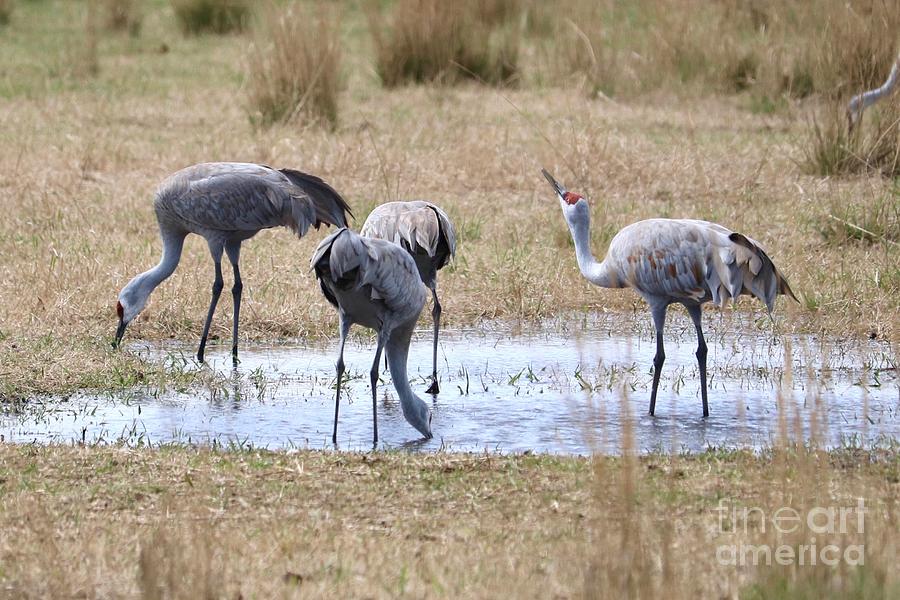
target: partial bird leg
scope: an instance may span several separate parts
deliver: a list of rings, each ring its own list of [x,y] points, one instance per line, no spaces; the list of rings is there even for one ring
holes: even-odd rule
[[[373,424],[374,432],[373,445],[377,445],[378,439],[377,416],[377,385],[379,374],[378,370],[382,352],[386,342],[389,336],[384,334],[380,330],[377,337],[377,347],[375,356],[370,373],[370,382],[372,391],[373,409]]]
[[[657,344],[656,353],[653,363],[654,365],[653,380],[649,412],[651,416],[655,414],[655,409],[658,387],[661,373],[661,369],[665,360],[665,356],[663,338],[663,332],[665,323],[667,304],[661,303],[656,304],[651,304],[651,311],[656,331],[656,340]]]
[[[345,367],[343,356],[346,339],[348,335],[351,323],[349,319],[340,313],[340,336],[339,355],[336,364],[336,373],[337,377],[336,382],[335,412],[333,433],[332,440],[333,444],[337,445],[337,431],[341,385]]]
[[[431,288],[434,304],[432,314],[434,323],[433,328],[433,363],[432,384],[425,392],[433,395],[439,394],[439,387],[436,367],[437,359],[439,326],[440,322],[441,308],[436,292],[436,287]]]
[[[688,312],[695,326],[698,338],[698,347],[696,353],[699,367],[700,377],[701,393],[704,418],[709,416],[707,393],[707,367],[706,361],[707,355],[707,347],[702,330],[701,306],[687,306]]]
[[[238,329],[242,290],[243,286],[239,268],[239,261],[241,242],[232,242],[225,246],[226,253],[233,267],[234,283],[232,288],[233,304],[233,340],[232,353],[233,363],[236,367],[238,363]]]
[[[224,283],[221,268],[222,246],[215,247],[210,243],[210,250],[214,261],[215,269],[215,279],[213,284],[211,301],[200,342],[197,354],[197,360],[202,363],[204,359],[205,348],[211,323]]]

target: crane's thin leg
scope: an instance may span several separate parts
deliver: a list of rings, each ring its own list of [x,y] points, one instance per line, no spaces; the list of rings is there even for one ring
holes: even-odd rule
[[[337,444],[337,431],[339,407],[341,385],[345,367],[343,356],[346,339],[350,328],[351,322],[341,314],[339,327],[340,331],[340,339],[339,354],[336,366],[336,373],[337,377],[336,382],[335,412],[333,433],[332,440],[333,444]]]
[[[211,301],[201,338],[197,354],[197,360],[202,363],[204,359],[205,348],[207,341],[212,319],[224,284],[221,268],[221,263],[222,247],[214,248],[211,244],[210,249],[213,257],[215,268],[215,279],[213,284]]]
[[[439,327],[440,323],[441,307],[436,292],[436,288],[431,288],[434,304],[432,314],[434,322],[433,349],[433,363],[432,384],[425,392],[434,395],[439,394],[439,388],[436,365],[437,361]]]
[[[663,336],[667,306],[666,304],[655,304],[650,306],[656,332],[656,340],[657,344],[656,353],[653,363],[654,365],[653,380],[649,412],[650,415],[654,415],[658,388],[661,372],[665,359]]]
[[[702,330],[702,321],[701,317],[702,311],[701,307],[699,306],[688,306],[687,309],[692,320],[695,326],[698,338],[698,347],[696,353],[699,367],[700,377],[701,393],[704,418],[709,416],[707,392],[707,366],[706,362],[707,354],[707,347]]]
[[[374,430],[373,445],[377,445],[378,439],[377,414],[377,385],[379,373],[378,370],[383,349],[388,337],[387,335],[383,335],[383,331],[379,331],[377,341],[377,347],[375,356],[370,373],[370,381],[372,393],[373,409],[373,426]]]
[[[225,246],[225,250],[233,268],[234,282],[232,289],[233,303],[233,340],[232,353],[233,363],[236,367],[238,363],[238,337],[239,319],[242,290],[243,286],[239,268],[239,260],[241,244],[239,241]]]

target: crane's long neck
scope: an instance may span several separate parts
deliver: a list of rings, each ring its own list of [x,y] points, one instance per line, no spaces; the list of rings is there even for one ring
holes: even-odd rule
[[[891,93],[896,85],[900,74],[900,56],[898,56],[893,65],[886,81],[878,88],[865,93],[864,96],[864,106],[869,106],[882,97]]]
[[[399,398],[404,417],[409,423],[427,437],[431,437],[430,420],[430,412],[425,402],[414,394],[409,384],[407,372],[407,362],[410,342],[415,323],[395,329],[385,346],[385,350],[393,383]]]
[[[610,272],[606,261],[597,262],[590,249],[590,217],[586,214],[571,217],[567,216],[567,221],[575,246],[577,263],[580,271],[584,277],[597,286],[606,288],[621,287],[614,276]]]
[[[900,54],[893,64],[887,80],[878,88],[864,92],[853,97],[848,106],[852,125],[861,115],[862,111],[893,91],[900,77]]]
[[[158,286],[174,272],[180,261],[185,236],[178,234],[172,235],[162,234],[163,254],[160,261],[155,267],[136,276],[130,285],[137,285],[141,294],[146,298]]]

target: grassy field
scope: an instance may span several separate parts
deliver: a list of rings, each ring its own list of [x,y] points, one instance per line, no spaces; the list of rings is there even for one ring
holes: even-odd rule
[[[900,191],[891,162],[858,169],[872,154],[854,156],[856,168],[815,175],[815,136],[842,120],[838,106],[857,85],[881,81],[895,53],[896,12],[890,3],[858,3],[883,11],[823,24],[808,14],[779,13],[780,2],[710,2],[709,28],[661,19],[691,13],[650,4],[566,1],[556,22],[535,1],[484,2],[483,6],[529,6],[515,18],[481,14],[503,25],[483,32],[490,86],[459,72],[422,85],[381,85],[393,47],[371,37],[372,3],[330,3],[320,13],[338,23],[341,50],[327,59],[340,66],[333,120],[299,114],[264,128],[254,105],[266,36],[259,23],[225,35],[185,35],[168,1],[0,0],[0,381],[0,402],[87,388],[115,389],[163,379],[203,377],[143,361],[127,351],[128,340],[198,339],[214,274],[204,241],[190,237],[178,272],[156,291],[142,317],[129,328],[124,352],[111,351],[117,291],[134,275],[156,264],[161,249],[151,205],[156,184],[177,169],[202,161],[253,161],[318,173],[350,201],[358,228],[374,205],[390,200],[426,198],[443,206],[458,226],[459,256],[440,276],[443,322],[452,327],[491,319],[534,320],[582,311],[610,311],[631,329],[643,303],[631,291],[595,289],[578,274],[568,231],[540,167],[593,200],[594,254],[626,223],[653,216],[711,219],[759,240],[790,282],[801,303],[777,302],[777,331],[887,340],[895,365],[900,351]],[[3,597],[359,597],[596,597],[751,598],[897,598],[898,449],[821,451],[805,449],[634,458],[571,458],[532,456],[223,452],[187,447],[138,448],[13,446],[0,441],[0,591]],[[315,284],[307,263],[324,230],[298,241],[286,231],[266,231],[243,246],[243,342],[335,336],[337,319]],[[814,533],[808,525],[781,540],[757,519],[746,528],[718,521],[721,502],[759,508],[767,516],[786,506],[807,515],[817,507],[852,507],[860,497],[869,509],[865,531],[819,536],[842,545],[866,543],[864,566],[738,568],[718,563],[717,547],[740,542],[801,547]],[[896,100],[866,115],[861,136],[897,153]],[[841,42],[824,46],[872,51],[871,72],[838,76],[846,58],[812,44],[824,30]],[[230,296],[222,295],[211,343],[230,343]],[[760,303],[743,298],[732,310],[760,328],[771,328]],[[104,6],[136,5],[120,32],[103,26]],[[847,4],[828,0],[826,18]],[[280,39],[302,37],[286,26]],[[401,0],[384,6],[420,6]]]
[[[710,452],[696,456],[593,459],[526,456],[234,452],[215,452],[188,448],[30,447],[0,445],[0,584],[6,597],[254,598],[259,597],[556,597],[630,597],[811,598],[890,598],[900,592],[896,573],[899,463],[896,455],[846,450],[829,454],[786,450],[759,457],[750,454]],[[818,544],[865,545],[864,566],[835,569],[819,566],[797,569],[720,565],[723,545],[776,543],[770,516],[782,506],[806,515],[816,507],[856,507],[857,496],[867,499],[862,533],[854,517],[845,535],[817,535]],[[809,540],[809,528],[776,541],[793,546]],[[747,522],[733,507],[758,509]]]

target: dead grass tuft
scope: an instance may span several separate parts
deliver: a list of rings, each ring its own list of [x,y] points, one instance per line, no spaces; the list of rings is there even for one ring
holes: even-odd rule
[[[14,6],[14,0],[0,0],[0,26],[7,25],[10,21]]]
[[[340,69],[341,45],[338,26],[339,20],[332,11],[321,5],[315,8],[294,3],[282,8],[270,7],[256,42],[250,53],[247,84],[250,116],[253,122],[265,126],[278,122],[291,121],[301,113],[313,120],[321,120],[333,126],[338,119],[338,96],[341,79]]]
[[[91,77],[98,75],[100,68],[98,49],[99,37],[99,10],[97,0],[89,0],[84,23],[84,45],[75,54],[76,63],[74,69],[76,75],[82,77],[86,76]]]
[[[220,34],[243,31],[249,24],[251,15],[250,4],[245,0],[170,0],[182,31],[187,34],[216,33]]]
[[[819,116],[813,116],[803,147],[805,155],[804,167],[810,173],[820,175],[839,175],[861,173],[878,173],[890,178],[900,176],[900,101],[895,97],[865,111],[862,123],[849,130],[846,112],[847,98],[829,101]]]
[[[392,7],[389,21],[376,10],[370,11],[370,23],[376,50],[376,69],[384,85],[392,87],[408,83],[436,82],[452,83],[471,78],[491,84],[509,84],[519,73],[519,17],[522,9],[519,0],[509,0],[446,2],[439,0],[399,0]]]
[[[103,0],[104,16],[105,28],[111,31],[120,31],[125,32],[134,37],[139,36],[142,23],[142,14],[139,0]]]

